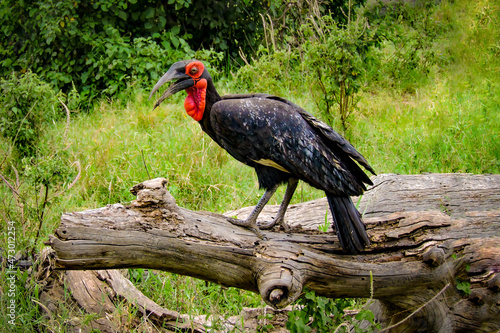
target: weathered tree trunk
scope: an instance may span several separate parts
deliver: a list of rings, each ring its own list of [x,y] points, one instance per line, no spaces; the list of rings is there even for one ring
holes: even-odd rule
[[[160,178],[141,183],[131,190],[138,198],[127,206],[116,204],[102,208],[63,215],[60,227],[49,241],[56,254],[56,268],[69,270],[139,267],[169,271],[260,293],[265,302],[277,308],[285,307],[299,297],[304,286],[323,296],[375,298],[372,308],[383,328],[407,319],[389,330],[396,332],[434,331],[439,332],[490,332],[500,330],[500,175],[430,174],[413,176],[381,175],[374,179],[374,184],[359,202],[372,244],[363,254],[354,256],[343,254],[334,233],[319,233],[318,227],[329,213],[325,199],[290,206],[285,219],[293,231],[289,234],[277,231],[264,232],[266,239],[260,239],[252,232],[229,223],[222,215],[205,212],[196,212],[178,207],[166,188],[166,180]],[[270,206],[261,214],[261,219],[268,219],[276,213],[277,207]],[[241,218],[248,214],[249,208],[227,213]]]

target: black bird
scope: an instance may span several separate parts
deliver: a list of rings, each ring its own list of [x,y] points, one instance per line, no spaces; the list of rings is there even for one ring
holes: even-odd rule
[[[279,185],[287,183],[286,193],[275,219],[267,224],[260,225],[260,229],[268,229],[280,222],[287,231],[288,228],[284,222],[284,215],[300,179],[317,188],[325,191],[333,218],[340,243],[345,252],[355,254],[363,250],[370,242],[360,215],[349,196],[361,195],[366,188],[365,184],[373,184],[357,163],[374,174],[376,174],[365,159],[353,146],[330,127],[288,100],[268,94],[242,94],[221,96],[217,93],[211,77],[201,61],[187,60],[174,63],[153,88],[150,97],[166,82],[176,80],[166,91],[155,104],[155,108],[168,97],[182,90],[187,90],[187,96],[184,103],[186,111],[214,141],[239,161],[254,168],[258,177],[259,187],[266,191],[246,221],[229,218],[231,223],[242,226],[252,228],[260,235],[257,217],[275,192]]]

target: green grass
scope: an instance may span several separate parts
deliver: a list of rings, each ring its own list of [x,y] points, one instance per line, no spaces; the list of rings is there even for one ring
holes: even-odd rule
[[[384,93],[363,101],[367,111],[366,120],[358,123],[359,133],[367,134],[353,142],[361,151],[376,152],[374,156],[368,156],[379,172],[393,172],[407,174],[427,172],[499,173],[499,137],[500,125],[498,97],[499,87],[497,86],[497,95],[482,91],[487,83],[481,81],[471,89],[461,89],[451,90],[447,83],[438,83],[418,90],[415,95],[404,96],[398,101]]]
[[[215,320],[216,316],[226,317],[230,315],[235,315],[240,313],[243,306],[252,307],[259,307],[264,305],[260,298],[251,293],[234,288],[225,288],[213,283],[174,274],[170,274],[158,271],[153,271],[142,269],[129,269],[129,273],[131,280],[143,291],[146,296],[156,300],[159,305],[169,309],[177,311],[181,313],[194,315],[205,314],[212,316]]]
[[[500,30],[496,22],[500,21],[499,6],[495,1],[443,4],[434,15],[434,19],[449,21],[453,27],[433,46],[443,59],[434,66],[429,75],[398,88],[397,82],[370,82],[360,96],[359,109],[354,116],[347,135],[356,148],[363,154],[378,173],[416,174],[426,172],[500,173]],[[48,206],[40,238],[34,239],[38,220],[26,215],[25,225],[17,225],[17,250],[34,246],[37,251],[58,225],[62,212],[90,209],[117,202],[127,203],[135,198],[128,191],[134,185],[149,178],[162,177],[168,179],[168,188],[180,206],[195,210],[222,212],[255,204],[261,194],[253,170],[240,164],[214,143],[184,111],[181,93],[154,111],[145,91],[134,89],[113,100],[103,100],[88,113],[73,114],[66,142],[61,137],[66,125],[62,123],[55,123],[40,140],[50,146],[67,147],[64,151],[68,164],[79,160],[82,175],[75,186],[52,200]],[[258,295],[232,288],[224,289],[217,285],[186,277],[160,272],[145,274],[143,269],[132,269],[129,274],[142,291],[163,306],[191,315],[208,314],[214,317],[235,315],[245,306],[258,306],[262,304]],[[274,93],[291,100],[321,118],[303,77],[291,74],[283,76],[285,81],[272,80],[264,75],[254,75],[255,81],[242,88]],[[31,331],[48,324],[40,315],[40,308],[32,305],[31,299],[38,300],[38,287],[34,281],[19,275],[16,298],[21,316],[17,322],[19,331]],[[4,221],[20,219],[20,211],[9,189],[0,185],[0,216]],[[238,78],[225,77],[215,84],[223,94],[243,92]],[[300,202],[322,197],[324,193],[301,184],[292,202]],[[21,188],[25,193],[29,204],[33,204],[35,190],[21,180]],[[0,327],[5,326],[7,297],[0,300]],[[1,174],[15,178],[9,160],[0,167]],[[6,274],[4,268],[0,275],[2,293],[7,293]],[[285,189],[280,190],[270,204],[279,204]],[[0,139],[0,150],[8,152],[8,143]],[[70,316],[69,309],[58,321],[62,322]],[[8,248],[5,239],[0,247]]]

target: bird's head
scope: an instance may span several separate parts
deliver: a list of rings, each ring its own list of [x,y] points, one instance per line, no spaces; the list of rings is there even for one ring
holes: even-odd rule
[[[185,60],[174,63],[170,68],[160,79],[155,85],[149,97],[150,98],[165,83],[174,80],[176,80],[163,94],[156,102],[154,108],[156,108],[163,101],[170,96],[182,90],[187,90],[187,96],[184,103],[186,111],[191,117],[197,121],[202,120],[205,109],[206,103],[207,84],[211,79],[210,75],[201,61],[195,60]]]

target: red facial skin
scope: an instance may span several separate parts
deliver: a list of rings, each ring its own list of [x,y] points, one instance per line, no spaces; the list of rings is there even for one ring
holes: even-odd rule
[[[203,114],[205,109],[205,100],[206,94],[207,80],[200,77],[204,70],[204,66],[200,61],[196,61],[191,63],[186,66],[186,74],[193,78],[195,83],[193,87],[186,89],[188,95],[185,100],[184,105],[186,111],[194,120],[199,121],[203,118]]]

